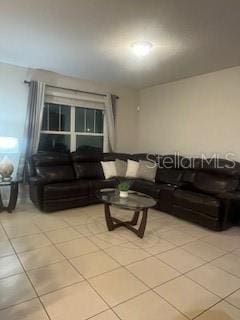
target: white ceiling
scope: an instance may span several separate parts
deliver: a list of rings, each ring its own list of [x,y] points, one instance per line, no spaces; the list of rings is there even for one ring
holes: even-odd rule
[[[233,66],[240,65],[240,0],[38,0],[0,0],[0,61],[35,68],[45,69],[85,79],[108,82],[113,82],[132,87],[141,88]],[[152,42],[154,47],[148,56],[141,58],[134,56],[130,45],[137,40],[146,40]]]

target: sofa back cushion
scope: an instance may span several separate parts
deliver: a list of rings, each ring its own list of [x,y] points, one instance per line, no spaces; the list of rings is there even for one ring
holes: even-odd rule
[[[81,152],[74,152],[71,154],[74,168],[77,179],[104,179],[104,175],[103,170],[101,165],[101,161],[104,159],[103,153],[91,151],[83,151]]]
[[[35,171],[36,175],[45,181],[50,183],[55,182],[66,181],[75,180],[75,174],[72,166],[72,162],[69,154],[61,153],[50,153],[42,152],[36,154],[32,156],[31,161]]]
[[[80,152],[73,152],[71,153],[72,161],[75,162],[98,162],[102,161],[104,156],[103,153],[94,151],[84,151]]]
[[[172,169],[158,168],[157,170],[156,177],[155,179],[156,183],[164,183],[174,185],[179,185],[181,182],[182,172],[183,174],[182,170],[176,169]]]
[[[184,171],[183,169],[183,174],[181,180],[181,182],[186,183],[191,183],[191,185],[194,181],[194,179],[197,173],[197,170],[189,169],[185,169]]]
[[[183,157],[179,155],[173,155],[169,154],[171,155],[159,155],[158,158],[158,167],[168,169],[180,169],[181,167]]]
[[[74,164],[74,168],[76,175],[77,179],[104,179],[104,175],[102,167],[100,162],[75,162]]]
[[[133,159],[133,156],[129,154],[121,153],[104,153],[103,155],[104,159],[102,160],[107,161],[115,161],[117,159],[121,160],[126,161],[129,159]]]
[[[38,166],[46,166],[65,165],[71,165],[72,161],[69,153],[47,152],[40,152],[33,155],[32,155],[31,159],[32,163],[35,167]]]
[[[137,153],[139,154],[134,154],[133,156],[133,160],[138,161],[142,160],[143,161],[151,161],[153,163],[158,163],[157,160],[158,160],[158,156],[157,154],[143,153]]]
[[[240,176],[240,163],[236,161],[223,159],[219,158],[213,158],[215,157],[207,159],[202,160],[202,164],[201,168],[205,171],[211,172],[215,173],[214,172],[220,173],[224,175],[235,176]]]
[[[229,192],[235,191],[238,185],[238,179],[234,178],[235,177],[220,174],[216,174],[202,171],[198,171],[194,177],[193,186],[197,189],[205,193],[214,194]]]

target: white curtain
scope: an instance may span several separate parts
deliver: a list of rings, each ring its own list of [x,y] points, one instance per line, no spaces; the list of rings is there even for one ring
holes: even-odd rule
[[[25,163],[28,158],[33,154],[37,152],[39,142],[42,120],[44,104],[45,92],[45,83],[38,81],[31,81],[29,85],[29,89],[28,102],[26,117],[24,132],[24,136],[22,145],[20,158],[18,170],[17,178],[21,180],[23,179]]]
[[[115,122],[113,108],[113,100],[111,94],[107,94],[105,105],[105,120],[104,127],[105,132],[104,141],[104,152],[113,152],[115,149]]]

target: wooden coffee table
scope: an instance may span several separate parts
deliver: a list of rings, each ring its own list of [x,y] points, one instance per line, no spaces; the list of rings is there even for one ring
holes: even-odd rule
[[[135,233],[138,237],[143,238],[147,222],[148,208],[152,207],[156,205],[156,201],[150,196],[132,191],[129,191],[129,194],[127,198],[121,198],[119,195],[119,191],[115,189],[101,189],[97,194],[98,198],[104,203],[105,211],[105,217],[107,226],[109,231],[113,230],[120,227],[124,227],[130,230]],[[122,221],[112,216],[110,211],[111,206],[126,210],[129,210],[134,212],[131,220],[127,221]],[[138,224],[139,217],[142,212],[141,221],[138,228],[133,227]]]

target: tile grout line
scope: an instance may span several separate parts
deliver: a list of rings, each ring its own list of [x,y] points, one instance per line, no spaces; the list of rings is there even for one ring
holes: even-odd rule
[[[225,300],[226,297],[224,298],[221,297],[212,292],[208,289],[204,287],[195,281],[188,277],[187,278],[194,282],[205,290],[206,290],[210,293],[216,296],[221,299],[216,303],[217,304],[221,302],[221,301]],[[165,284],[182,276],[185,276],[189,271],[185,273],[182,273],[180,272],[180,275],[174,278],[163,283],[152,288],[150,288],[150,290],[156,293],[158,293],[154,291],[154,288],[161,286]],[[130,264],[129,265],[145,260],[151,257],[156,256],[154,255],[150,256],[138,261],[136,261]],[[210,261],[206,261],[205,265],[209,264],[212,261],[219,258],[220,257],[216,257],[216,258]],[[134,275],[136,274],[134,274],[124,266],[124,268],[128,271],[139,280],[141,280]],[[215,304],[209,307],[209,309],[205,310],[196,317],[200,316],[199,315],[212,308]],[[172,305],[173,307],[185,316],[187,316],[184,314],[173,305]],[[130,300],[134,299],[136,296],[134,297],[129,299],[123,302],[123,303]],[[231,293],[230,295],[239,290],[239,287],[238,289]],[[171,267],[173,267],[164,262],[159,259],[162,262]],[[143,284],[148,286],[149,287],[147,284],[142,281],[141,281]],[[166,251],[173,250],[175,250],[173,248]],[[203,265],[200,266],[193,269],[195,269],[199,268]],[[229,253],[226,253],[221,256],[221,257],[227,254]],[[179,272],[179,270],[178,270],[174,268],[175,270]],[[167,300],[165,301],[170,304]],[[199,239],[193,241],[193,242],[198,240]],[[185,245],[187,244],[183,244],[182,246]],[[144,291],[142,294],[145,293]],[[179,246],[180,248],[181,246],[181,245]],[[203,238],[198,238],[201,239]],[[112,258],[111,255],[110,257]],[[130,240],[129,242],[131,242]]]
[[[227,271],[226,271],[223,269],[214,265],[211,265],[211,262],[219,258],[219,257],[214,258],[214,259],[209,261],[203,260],[203,259],[199,257],[194,255],[195,254],[190,253],[192,256],[202,259],[204,263],[198,266],[192,268],[187,271],[183,272],[180,271],[168,263],[162,260],[160,259],[162,258],[157,257],[158,254],[154,256],[157,258],[157,259],[174,269],[179,272],[183,275],[187,275],[186,274],[191,272],[204,266],[208,265],[208,264],[217,268],[223,271],[224,271],[230,275],[232,275],[238,278],[240,278],[240,277],[237,276]],[[226,254],[223,255],[223,256],[219,256],[221,257],[225,256]],[[188,250],[187,253],[189,253]],[[174,250],[173,248],[172,250]]]
[[[192,320],[196,319],[206,312],[210,310],[215,306],[220,303],[224,301],[224,299],[220,299],[219,301],[215,303],[205,310],[201,312],[196,317],[192,318]]]
[[[127,269],[125,265],[121,265],[122,268],[126,271],[132,274],[135,278],[136,279],[142,283],[142,284],[148,288],[149,289],[139,294],[124,301],[113,306],[113,308],[115,308],[119,305],[126,303],[126,302],[134,299],[146,293],[151,291],[152,292],[156,293],[155,291],[144,282],[138,278],[137,278],[135,274],[134,274],[129,270]],[[104,250],[105,249],[100,249],[102,250],[107,254],[107,255],[118,263],[120,263],[119,262],[106,252]],[[181,310],[180,312],[174,305],[174,309],[181,313],[182,314]],[[143,259],[139,261],[137,262],[139,262],[148,258],[150,257],[147,257]],[[168,282],[172,280],[172,279],[168,281],[166,282]],[[99,275],[95,276],[98,277],[98,276]],[[166,302],[169,304],[167,301]]]
[[[134,300],[136,298],[142,295],[147,293],[148,292],[152,292],[156,294],[158,294],[159,297],[162,298],[154,289],[157,287],[167,283],[171,281],[180,277],[181,277],[181,274],[178,276],[172,279],[170,279],[160,285],[158,285],[154,287],[153,288],[148,285],[142,280],[137,277],[134,273],[127,269],[125,265],[121,265],[123,269],[130,273],[139,281],[145,286],[149,289],[138,294],[137,295],[130,298],[115,305],[114,308],[127,302],[128,301]],[[164,299],[166,303],[170,305],[176,310],[180,313],[184,315],[185,317],[185,314],[184,314],[173,305],[166,300]],[[136,261],[136,263],[147,259],[151,257],[147,257],[139,261]],[[134,264],[135,262],[131,263]]]
[[[224,302],[228,303],[228,304],[237,309],[240,310],[240,306],[237,306],[230,302],[231,301],[226,300],[226,298],[230,297],[228,296],[225,298],[224,297]],[[236,290],[239,291],[239,290],[240,289]],[[236,291],[233,293],[234,294]]]
[[[162,253],[162,252],[159,253],[150,255],[149,257],[144,258],[138,261],[141,261],[151,257],[153,257]],[[91,241],[88,237],[89,236],[82,235],[85,237],[95,245],[99,247],[98,245]],[[119,268],[123,267],[129,272],[130,272],[125,266],[121,265],[120,266]],[[103,248],[100,248],[100,250],[107,254]],[[136,296],[134,297],[129,299],[121,303],[123,303],[127,301],[135,298]],[[207,261],[204,265],[209,263],[212,261],[209,261]],[[143,248],[139,247],[138,248],[145,251]],[[173,250],[175,248],[171,248],[171,249],[165,251]],[[70,263],[71,263],[68,258],[66,260]],[[82,276],[78,270],[77,269],[76,271]],[[185,275],[180,272],[180,276],[183,275]],[[185,244],[178,246],[180,247],[184,245],[186,245]],[[139,279],[134,275],[136,279],[140,280]],[[44,234],[44,231],[42,231],[40,232]],[[93,234],[93,236],[97,235],[98,234]],[[147,291],[145,292],[147,292],[151,290],[154,291],[151,289]],[[131,243],[132,242],[128,240],[128,242],[129,242]],[[198,240],[193,240],[193,242],[196,241]],[[113,259],[114,258],[110,256],[110,258],[111,258]],[[164,263],[167,265],[168,265],[167,263],[163,262]],[[117,260],[115,261],[118,263],[119,263]],[[57,229],[55,230],[59,230],[61,229]],[[177,247],[175,243],[174,245]],[[223,255],[223,256],[227,254],[227,253]],[[144,283],[143,281],[144,285],[147,285]],[[148,250],[147,253],[149,254]],[[60,290],[61,288],[57,289]],[[212,291],[207,290],[210,292]],[[77,230],[76,230],[77,232],[79,231]],[[54,244],[53,244],[54,246],[56,245]],[[56,248],[57,250],[59,249],[57,248]],[[220,257],[215,258],[217,259],[218,258]],[[211,260],[214,261],[212,260],[216,260],[215,259]],[[178,272],[180,271],[178,270],[177,270]],[[238,290],[237,288],[236,292]],[[73,240],[68,240],[71,241]],[[159,260],[162,262],[160,259]],[[88,282],[87,279],[86,281]],[[154,292],[156,293],[155,290]],[[101,295],[100,296],[102,299]],[[110,308],[112,309],[111,306]],[[71,227],[73,227],[72,225]],[[104,233],[103,231],[102,233]],[[135,263],[134,261],[133,263]],[[172,267],[171,265],[170,267]],[[110,272],[109,270],[108,272]],[[142,292],[141,294],[143,294]],[[12,246],[12,243],[11,244]]]
[[[13,246],[12,242],[10,238],[8,238],[11,244],[15,253],[16,256],[24,271],[25,275],[27,278],[36,296],[35,298],[37,298],[39,302],[42,306],[44,311],[45,311],[46,314],[49,319],[50,320],[51,320],[50,316],[47,311],[41,300],[39,299],[38,294],[29,276],[25,270],[25,269],[15,250],[15,248]],[[4,227],[4,231],[6,232],[7,236],[8,237],[8,235]],[[23,301],[22,303],[26,302],[27,301]],[[14,306],[13,304],[12,306]]]
[[[80,272],[76,267],[71,261],[69,258],[66,258],[68,262],[76,271],[79,275],[83,277],[84,280],[82,280],[87,282],[87,283],[97,295],[106,305],[107,307],[108,305],[108,309],[104,310],[103,312],[108,310],[110,309],[114,312],[112,309],[112,308],[108,303],[100,294],[92,285],[84,275],[80,273]],[[97,250],[99,251],[94,251],[97,252],[102,250]],[[97,315],[96,313],[93,317]],[[87,320],[89,318],[85,319]]]
[[[124,269],[129,272],[125,266],[120,264],[117,260],[110,256],[104,249],[100,247],[90,239],[87,237],[86,238],[100,249],[97,251],[96,252],[100,251],[104,253],[116,262],[119,266],[119,268],[114,269],[95,276],[90,279],[92,279],[115,270],[122,269]],[[111,307],[107,302],[96,289],[92,285],[88,280],[88,279],[83,276],[76,267],[72,264],[70,260],[67,261],[76,269],[76,270],[87,282],[91,287],[105,303],[109,306],[110,310],[116,314],[119,319],[120,319],[118,315],[116,313],[113,308],[114,308],[120,304],[122,303],[120,303]],[[150,289],[143,281],[141,281],[143,285],[147,287],[150,290],[147,290],[139,294],[122,302],[123,303],[135,298],[140,295],[149,291],[151,291],[151,287]],[[135,279],[139,280],[134,274]],[[88,318],[90,319],[94,317],[95,316]]]
[[[146,259],[151,257],[155,257],[156,258],[170,267],[174,269],[184,275],[184,274],[196,269],[204,265],[209,264],[213,261],[219,258],[228,254],[229,253],[226,253],[220,256],[208,261],[205,260],[200,257],[199,258],[203,260],[205,263],[200,266],[194,268],[184,273],[183,273],[174,267],[168,264],[167,262],[163,261],[158,257],[157,256],[169,251],[171,251],[177,248],[181,248],[188,253],[194,255],[192,256],[196,256],[191,253],[190,253],[182,247],[186,244],[174,247],[176,248],[174,248],[168,249],[159,253],[155,254],[156,253],[152,254],[148,251],[141,247],[136,245],[134,242],[126,239],[126,244],[130,243],[137,246],[136,250],[137,249],[140,249],[147,253],[149,256],[139,260],[137,260],[125,265],[130,265],[136,263],[134,262],[139,262]],[[78,239],[85,238],[92,242],[90,238],[89,239],[90,236],[85,236],[81,234],[80,233],[80,238],[64,241],[60,243],[55,243],[53,242],[46,236],[51,243],[45,246],[44,247],[52,246],[54,245],[57,250],[59,251],[58,247],[56,247],[58,245],[64,243],[70,242]],[[38,247],[40,248],[26,250],[26,251],[16,253],[17,255],[26,252],[37,250],[43,248],[43,247]],[[27,271],[25,272],[29,272],[33,270],[46,267],[46,265],[45,265],[35,268],[34,268],[27,270],[25,268],[23,269]],[[71,260],[80,256],[84,256],[89,254],[91,253],[87,253],[81,255],[72,257]],[[125,243],[121,244],[111,244],[110,248],[115,246],[124,245]],[[232,275],[237,276],[235,275],[219,267],[219,268]],[[49,263],[48,265],[56,264],[57,263],[61,261],[56,261],[58,262]],[[98,247],[101,249],[106,253],[105,249],[109,249],[108,248],[104,248]],[[96,234],[92,234],[91,237],[95,235],[96,236],[100,233]],[[66,260],[67,257],[63,255]],[[41,233],[45,235],[43,231]],[[96,244],[93,242],[94,245],[98,245]],[[59,230],[63,230],[61,229],[56,229]],[[62,254],[61,250],[60,253]],[[9,277],[8,275],[6,278]],[[102,232],[105,233],[107,232]],[[126,238],[121,238],[124,239]]]
[[[109,308],[103,311],[103,312],[108,310],[111,309],[113,311],[111,307],[100,294],[91,284],[86,277],[82,274],[80,272],[76,267],[71,261],[72,258],[69,258],[65,256],[65,257],[68,262],[74,269],[83,279],[83,281],[86,281],[88,285],[92,288],[97,295],[108,307]],[[54,243],[53,246],[58,250],[59,250]],[[64,288],[59,288],[58,290],[52,291],[55,292],[59,290],[60,290]],[[95,245],[92,241],[88,239],[91,243]],[[94,251],[96,252],[100,251],[99,249],[98,251]],[[72,284],[68,286],[70,287]],[[49,293],[44,294],[46,295]],[[93,315],[96,316],[96,315],[97,314]],[[85,319],[87,320],[89,318]],[[93,251],[92,253],[94,253]]]

